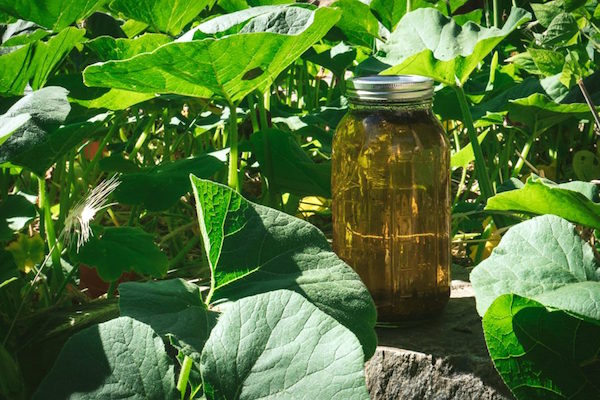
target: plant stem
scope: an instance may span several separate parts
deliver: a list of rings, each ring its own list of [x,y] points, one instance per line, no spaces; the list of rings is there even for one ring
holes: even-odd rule
[[[38,177],[39,193],[39,204],[40,210],[43,216],[45,236],[51,257],[53,270],[53,283],[58,286],[64,277],[62,275],[62,266],[60,260],[60,251],[57,246],[56,238],[49,200],[46,193],[46,185],[44,177]]]
[[[500,28],[500,14],[499,16],[500,11],[499,7],[498,0],[493,0],[493,17],[494,27],[499,28]]]
[[[515,165],[512,175],[514,177],[518,177],[519,173],[520,173],[523,166],[524,165],[529,152],[533,144],[533,142],[536,138],[538,134],[537,129],[537,117],[534,124],[533,134],[527,141],[521,151],[519,157],[519,159]]]
[[[168,269],[171,269],[181,262],[184,258],[194,247],[198,243],[200,239],[200,235],[196,235],[191,238],[175,256],[170,260],[168,265]]]
[[[238,173],[238,135],[236,106],[230,102],[229,107],[230,112],[229,117],[229,122],[228,126],[229,130],[229,135],[230,152],[228,174],[228,186],[239,192],[240,188]]]
[[[260,128],[259,127],[256,109],[256,105],[254,101],[254,97],[253,94],[247,95],[247,99],[249,107],[250,118],[253,130],[253,133],[257,132]]]
[[[99,145],[98,150],[94,156],[92,160],[84,172],[84,179],[88,177],[91,172],[92,172],[102,156],[103,150],[116,131],[119,129],[119,123],[116,119],[102,140]]]
[[[406,3],[406,12],[411,12],[412,10],[412,2],[411,0],[407,0]]]
[[[273,185],[273,170],[271,160],[270,144],[268,134],[266,131],[268,124],[267,116],[265,104],[260,101],[258,103],[260,119],[261,129],[263,132],[263,142],[264,164],[261,168],[264,175],[265,186],[268,194],[267,199],[267,205],[271,207],[277,207],[277,194]],[[264,99],[266,102],[266,93]]]
[[[590,96],[586,88],[582,79],[579,79],[577,83],[582,93],[587,104],[590,109],[595,121],[597,131],[599,131],[600,133],[600,117]]]
[[[184,400],[186,391],[187,384],[189,379],[190,372],[192,367],[192,359],[186,355],[182,363],[180,372],[177,383],[177,389],[180,392],[181,400]]]
[[[463,88],[459,84],[452,87],[456,93],[463,117],[465,126],[473,149],[475,165],[475,171],[484,199],[486,200],[494,195],[494,190],[490,181],[484,157],[479,143],[477,139],[477,134],[473,124],[473,120],[467,101]]]

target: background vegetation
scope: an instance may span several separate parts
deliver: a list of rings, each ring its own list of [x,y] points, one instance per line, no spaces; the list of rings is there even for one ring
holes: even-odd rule
[[[443,123],[452,144],[452,227],[454,263],[473,269],[471,276],[491,358],[517,398],[600,398],[600,290],[597,249],[600,209],[595,179],[600,178],[598,139],[600,121],[593,103],[600,102],[600,7],[597,1],[442,1],[340,0],[319,5],[282,0],[94,0],[54,1],[0,0],[0,367],[0,396],[12,399],[36,396],[62,398],[79,391],[90,397],[191,398],[235,398],[286,395],[368,398],[361,363],[373,354],[375,311],[370,297],[356,275],[331,252],[325,238],[330,232],[330,160],[332,132],[348,107],[343,92],[348,76],[371,74],[422,74],[437,80],[434,110]],[[80,239],[91,222],[90,238]]]

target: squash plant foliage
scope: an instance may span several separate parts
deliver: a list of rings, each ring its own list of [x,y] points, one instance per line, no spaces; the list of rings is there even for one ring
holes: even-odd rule
[[[340,0],[322,3],[287,0],[71,0],[0,0],[0,398],[85,398],[368,398],[362,365],[375,352],[375,306],[359,278],[329,249],[332,133],[349,106],[343,94],[348,75],[374,74],[423,74],[437,81],[434,110],[447,130],[452,148],[454,262],[475,266],[471,275],[491,359],[509,388],[518,399],[599,398],[600,300],[598,256],[600,153],[598,145],[600,6],[596,0],[494,1],[451,0]],[[497,248],[486,258],[500,232],[506,232]]]

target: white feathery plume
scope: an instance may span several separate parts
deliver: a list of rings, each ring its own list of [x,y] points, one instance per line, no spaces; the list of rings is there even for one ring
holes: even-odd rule
[[[110,195],[121,183],[116,174],[109,179],[105,180],[89,191],[87,195],[74,206],[66,217],[63,232],[65,244],[69,246],[76,236],[77,252],[86,243],[93,234],[89,224],[94,218],[97,212],[115,203],[106,204],[107,200]]]

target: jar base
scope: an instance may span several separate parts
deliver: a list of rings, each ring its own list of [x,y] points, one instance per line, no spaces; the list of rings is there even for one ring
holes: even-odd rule
[[[442,293],[432,297],[414,297],[403,299],[397,302],[393,305],[381,305],[375,300],[377,307],[378,316],[376,326],[381,327],[404,327],[417,325],[440,316],[449,300],[449,289],[448,292]]]

